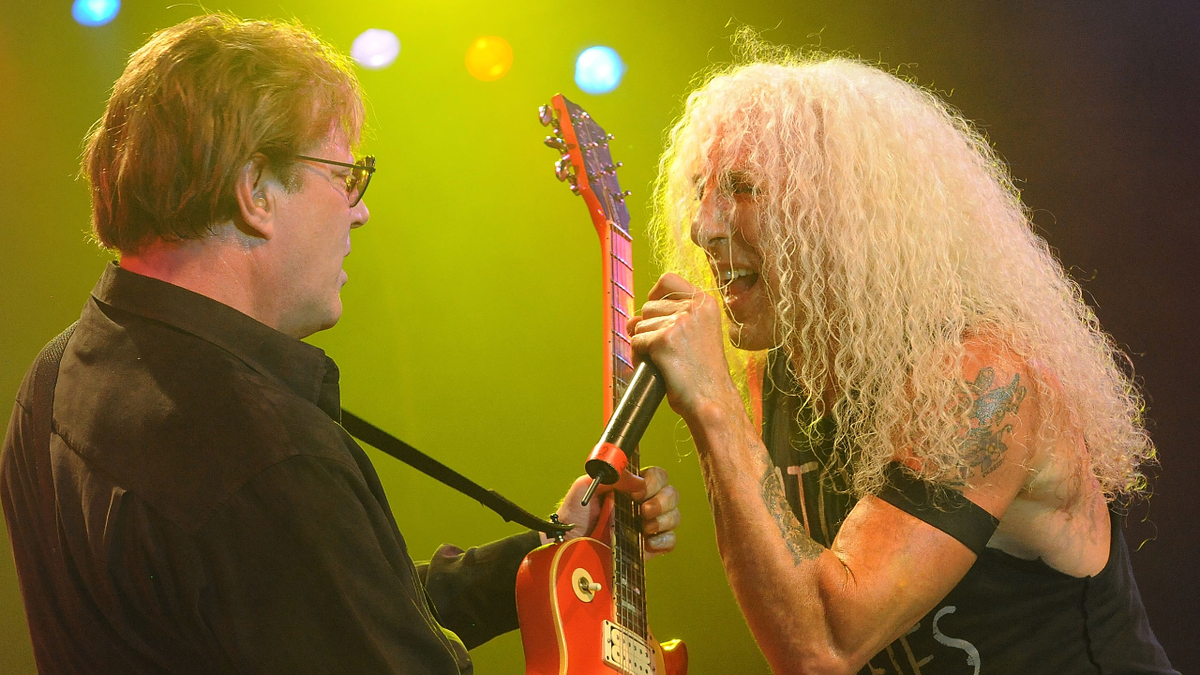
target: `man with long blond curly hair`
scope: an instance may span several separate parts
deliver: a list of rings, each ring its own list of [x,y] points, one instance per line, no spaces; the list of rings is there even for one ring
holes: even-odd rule
[[[1150,629],[1131,571],[1116,505],[1146,491],[1141,467],[1155,457],[1143,425],[1141,397],[1120,365],[1124,360],[1028,218],[1005,167],[982,136],[936,96],[883,70],[850,59],[792,55],[757,45],[768,58],[717,71],[689,96],[660,165],[655,223],[665,273],[630,326],[637,352],[653,359],[668,382],[668,399],[692,431],[707,485],[724,569],[758,644],[776,673],[1174,673]]]

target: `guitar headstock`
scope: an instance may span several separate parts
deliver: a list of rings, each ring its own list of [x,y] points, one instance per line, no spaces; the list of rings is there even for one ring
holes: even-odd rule
[[[591,220],[600,238],[604,303],[603,331],[605,348],[604,383],[604,420],[611,416],[616,402],[624,392],[634,372],[634,358],[626,324],[634,311],[632,240],[629,229],[630,218],[626,200],[630,192],[621,190],[616,173],[621,164],[612,159],[609,149],[610,136],[585,111],[559,94],[539,110],[539,120],[555,133],[545,138],[545,144],[562,155],[555,165],[555,176],[569,185],[573,193],[584,198]]]
[[[567,183],[574,194],[584,197],[595,225],[602,236],[609,225],[614,226],[629,235],[629,213],[625,201],[631,193],[621,189],[615,172],[622,164],[613,160],[609,148],[609,142],[614,137],[607,133],[581,107],[559,94],[553,97],[550,103],[539,108],[539,119],[543,125],[551,128],[554,133],[544,139],[545,144],[560,153],[561,157],[555,164],[555,174],[558,179]]]

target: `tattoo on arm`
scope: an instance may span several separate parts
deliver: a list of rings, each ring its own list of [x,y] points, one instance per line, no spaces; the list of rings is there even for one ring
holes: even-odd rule
[[[762,481],[761,496],[766,507],[779,530],[795,564],[816,559],[825,548],[811,539],[800,526],[789,506],[777,470],[773,467],[769,467],[763,477]]]
[[[989,366],[980,370],[974,381],[967,384],[972,393],[961,397],[960,403],[967,412],[967,423],[959,427],[960,449],[966,465],[960,478],[965,482],[972,468],[979,467],[982,476],[986,476],[1002,465],[1007,446],[1003,441],[1003,435],[1011,432],[1014,427],[1012,423],[1004,423],[1009,414],[1016,415],[1026,393],[1026,388],[1020,384],[1020,377],[1015,373],[1009,385],[993,386],[995,381],[995,370]]]

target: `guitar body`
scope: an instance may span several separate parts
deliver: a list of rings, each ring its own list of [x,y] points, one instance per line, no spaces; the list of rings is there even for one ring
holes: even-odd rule
[[[517,605],[525,656],[527,675],[614,675],[625,672],[631,675],[643,675],[636,669],[624,670],[605,661],[603,651],[606,635],[605,624],[614,614],[613,594],[607,583],[612,577],[612,550],[596,539],[584,537],[571,540],[561,544],[549,544],[530,553],[523,562],[517,576]],[[647,645],[654,668],[654,675],[687,675],[687,649],[681,641],[674,640],[662,646],[651,635]],[[581,577],[600,584],[601,589],[585,593],[578,584]]]
[[[516,590],[517,608],[525,654],[527,675],[687,675],[687,648],[677,639],[660,645],[648,628],[640,508],[627,494],[612,492],[606,495],[595,529],[589,536],[544,546],[527,555],[518,571]],[[605,419],[609,419],[634,374],[634,358],[626,323],[633,310],[633,272],[628,210],[615,171],[621,165],[610,157],[608,141],[612,138],[583,109],[558,94],[540,110],[539,120],[555,132],[544,143],[562,154],[554,171],[585,203],[601,244],[603,304],[603,382]],[[639,473],[639,454],[636,448],[628,456],[627,470]]]

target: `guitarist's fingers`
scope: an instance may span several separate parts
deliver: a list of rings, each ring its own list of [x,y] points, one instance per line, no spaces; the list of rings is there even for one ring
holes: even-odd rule
[[[622,469],[619,479],[614,485],[608,486],[601,486],[597,491],[598,495],[613,489],[621,491],[629,495],[636,501],[641,501],[648,493],[646,483],[644,479],[631,473],[626,469]]]
[[[669,484],[669,478],[666,471],[660,467],[653,466],[644,468],[641,473],[645,481],[645,491],[643,496],[631,495],[643,502],[641,511],[643,518],[653,518],[678,508],[679,495],[677,490]]]
[[[640,472],[641,477],[645,480],[645,495],[640,498],[643,500],[653,497],[663,489],[669,486],[669,477],[665,469],[656,466],[644,467]]]
[[[656,517],[647,519],[643,512],[642,530],[645,535],[653,535],[672,531],[681,523],[681,513],[678,508],[673,508]]]
[[[667,553],[675,549],[676,541],[676,534],[672,531],[666,532],[644,539],[645,558],[650,559],[662,554]]]
[[[676,540],[674,530],[681,521],[681,513],[679,509],[679,494],[676,487],[669,485],[667,472],[659,467],[648,467],[641,472],[646,481],[646,497],[641,506],[642,530],[645,535],[644,544],[648,557],[674,550]]]
[[[556,512],[561,522],[568,523],[574,523],[576,527],[565,534],[565,539],[569,540],[590,534],[595,526],[600,510],[600,500],[594,498],[586,508],[580,504],[582,498],[591,482],[591,478],[585,475],[576,479],[568,491]],[[542,544],[549,543],[549,538],[542,533]]]

